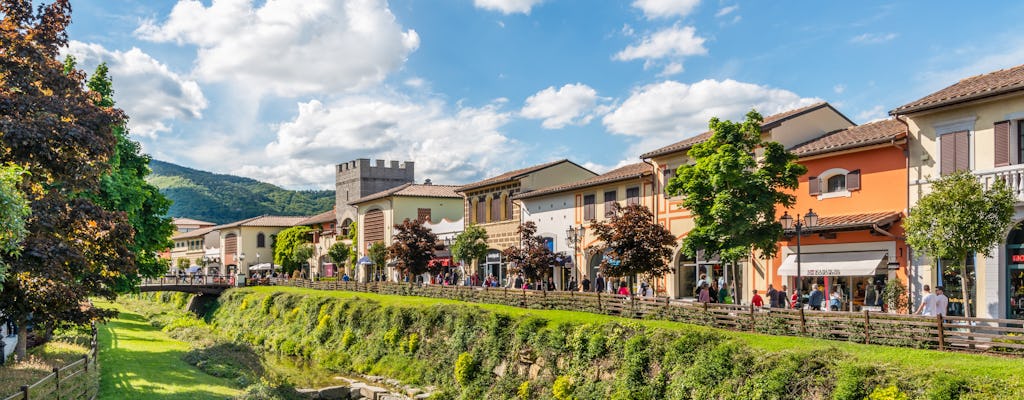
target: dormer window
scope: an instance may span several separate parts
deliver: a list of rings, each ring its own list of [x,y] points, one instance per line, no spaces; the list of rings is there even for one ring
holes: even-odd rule
[[[817,196],[818,200],[837,197],[851,197],[851,191],[855,191],[860,189],[860,170],[849,171],[841,168],[833,168],[823,172],[817,177],[812,176],[808,178],[809,195],[813,196]]]

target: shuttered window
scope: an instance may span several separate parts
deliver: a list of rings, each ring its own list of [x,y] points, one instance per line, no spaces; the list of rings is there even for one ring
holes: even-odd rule
[[[514,207],[512,198],[513,194],[512,191],[506,195],[505,204],[505,220],[513,220],[513,213]]]
[[[502,202],[499,194],[495,194],[492,198],[490,204],[490,222],[496,222],[501,220],[501,208]]]
[[[428,222],[432,221],[431,220],[431,209],[429,208],[418,208],[417,211],[417,219],[421,221]]]
[[[821,194],[819,178],[815,177],[809,177],[808,180],[809,195],[815,196]]]
[[[476,208],[476,221],[478,224],[487,223],[486,216],[486,197],[481,197],[477,199]]]
[[[1000,167],[1010,165],[1010,156],[1011,152],[1010,145],[1010,121],[1002,121],[994,123],[994,167]]]
[[[858,169],[848,173],[846,176],[846,190],[851,191],[860,190],[861,182],[861,171]]]
[[[969,135],[968,131],[959,131],[940,136],[940,173],[944,176],[960,170],[969,170]]]
[[[585,195],[583,198],[583,208],[584,220],[592,220],[596,218],[595,208],[596,196],[594,195]]]
[[[604,193],[604,217],[611,217],[614,213],[614,205],[617,199],[617,191],[609,191]]]
[[[383,211],[379,209],[375,209],[367,212],[364,217],[364,241],[368,246],[373,243],[385,241],[385,220]]]
[[[626,204],[629,205],[639,204],[639,187],[626,188]]]
[[[839,175],[835,175],[828,178],[826,184],[826,192],[829,193],[839,192],[846,191],[846,175],[840,174]]]

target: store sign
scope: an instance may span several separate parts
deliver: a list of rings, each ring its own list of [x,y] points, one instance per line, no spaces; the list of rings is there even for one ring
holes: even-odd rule
[[[486,258],[486,262],[489,263],[500,263],[500,253],[496,252],[495,253],[491,253],[487,254]]]
[[[806,275],[809,276],[838,276],[841,274],[839,269],[825,268],[819,269],[808,269]]]
[[[1024,254],[1013,254],[1011,257],[1012,262],[1015,263],[1024,263]]]

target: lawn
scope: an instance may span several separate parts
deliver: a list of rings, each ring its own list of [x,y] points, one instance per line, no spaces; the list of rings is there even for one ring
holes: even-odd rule
[[[1007,381],[1017,381],[1024,373],[1024,360],[1017,358],[902,348],[851,343],[818,339],[722,331],[745,342],[754,348],[774,352],[790,349],[801,349],[806,350],[836,348],[871,365],[892,365],[906,370],[927,371],[954,371],[965,376],[985,377]],[[244,289],[263,293],[278,292],[307,294],[343,298],[361,298],[373,300],[385,305],[412,307],[422,307],[440,304],[471,304],[481,309],[516,316],[530,315],[546,319],[551,322],[598,323],[616,321],[628,321],[654,328],[691,330],[696,329],[713,329],[684,323],[656,320],[638,320],[590,313],[554,310],[538,310],[491,304],[471,303],[454,300],[409,296],[385,295],[340,291],[325,291],[301,288],[264,286]]]
[[[0,398],[17,392],[22,385],[30,385],[52,373],[53,366],[63,366],[79,359],[88,352],[89,333],[85,330],[76,330],[60,333],[52,341],[29,350],[29,359],[22,362],[8,364],[0,368]]]
[[[99,326],[101,377],[100,399],[223,399],[233,397],[241,393],[229,380],[210,376],[183,361],[181,356],[190,349],[188,344],[170,338],[140,315],[128,311],[116,304],[96,301],[98,306],[106,308],[117,308],[121,311],[119,317]]]

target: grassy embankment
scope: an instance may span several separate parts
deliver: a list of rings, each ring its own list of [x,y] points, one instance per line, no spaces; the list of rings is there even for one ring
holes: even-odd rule
[[[28,360],[21,362],[13,362],[13,359],[0,369],[0,398],[5,397],[18,391],[22,385],[29,385],[52,373],[52,368],[56,366],[63,366],[76,360],[87,354],[89,349],[90,335],[87,328],[59,331],[52,340],[43,345],[30,349]]]
[[[116,304],[97,302],[98,306],[106,308],[114,307],[120,310],[120,315],[106,324],[99,325],[101,376],[100,399],[226,399],[242,393],[231,380],[206,374],[184,361],[183,356],[191,349],[187,343],[173,339],[153,325],[142,316]]]
[[[1024,398],[1024,363],[1019,359],[854,344],[821,340],[727,332],[667,321],[633,320],[587,313],[524,309],[495,305],[476,305],[448,300],[273,287],[232,290],[224,294],[209,320],[216,331],[234,340],[279,353],[303,357],[331,370],[389,376],[417,385],[434,385],[444,391],[439,398],[675,399],[708,398],[728,399],[771,398],[895,399],[908,398],[945,399]]]

